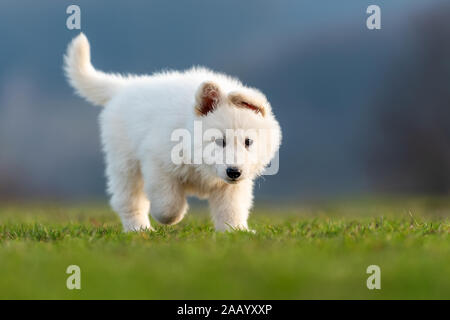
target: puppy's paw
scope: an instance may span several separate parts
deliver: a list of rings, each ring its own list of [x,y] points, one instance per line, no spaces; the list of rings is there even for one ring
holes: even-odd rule
[[[239,228],[234,230],[238,231],[247,232],[247,233],[256,234],[256,231],[252,229],[249,229],[248,227],[246,228]]]
[[[216,227],[216,231],[219,232],[234,232],[238,231],[247,232],[254,234],[256,234],[256,231],[252,229],[250,229],[246,226],[242,225],[234,226],[226,225],[222,227]]]
[[[134,218],[132,219],[123,219],[122,224],[123,222],[123,228],[125,232],[132,232],[151,231],[155,231],[155,230],[150,224],[149,218],[145,219],[138,219]]]
[[[124,232],[141,232],[150,231],[152,232],[156,230],[153,227],[149,226],[125,226],[124,224]]]

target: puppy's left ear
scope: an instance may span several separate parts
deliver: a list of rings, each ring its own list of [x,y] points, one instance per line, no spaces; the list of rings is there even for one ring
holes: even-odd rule
[[[232,102],[234,106],[251,110],[257,114],[261,114],[264,117],[266,114],[266,110],[263,105],[267,104],[262,96],[253,94],[243,94],[236,92],[231,92],[228,96],[229,100]]]
[[[212,82],[203,82],[200,86],[196,94],[196,113],[201,116],[204,116],[213,111],[217,106],[220,101],[221,97],[221,92],[219,87],[216,83]]]

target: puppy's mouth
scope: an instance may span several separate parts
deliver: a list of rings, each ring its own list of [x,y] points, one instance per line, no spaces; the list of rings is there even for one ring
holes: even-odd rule
[[[238,183],[243,179],[239,178],[235,179],[229,178],[228,177],[224,179],[226,183],[231,184],[236,184]]]

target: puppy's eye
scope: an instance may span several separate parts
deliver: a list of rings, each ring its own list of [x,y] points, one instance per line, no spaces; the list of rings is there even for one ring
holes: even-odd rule
[[[246,138],[245,140],[245,144],[246,148],[248,148],[253,144],[253,140],[249,138]]]
[[[219,146],[224,148],[226,145],[225,139],[221,138],[217,139],[215,139],[215,143]]]

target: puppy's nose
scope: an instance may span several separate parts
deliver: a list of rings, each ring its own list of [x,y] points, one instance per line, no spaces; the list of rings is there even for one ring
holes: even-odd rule
[[[239,169],[235,167],[230,167],[226,169],[227,176],[232,179],[234,180],[240,177],[242,171]]]

